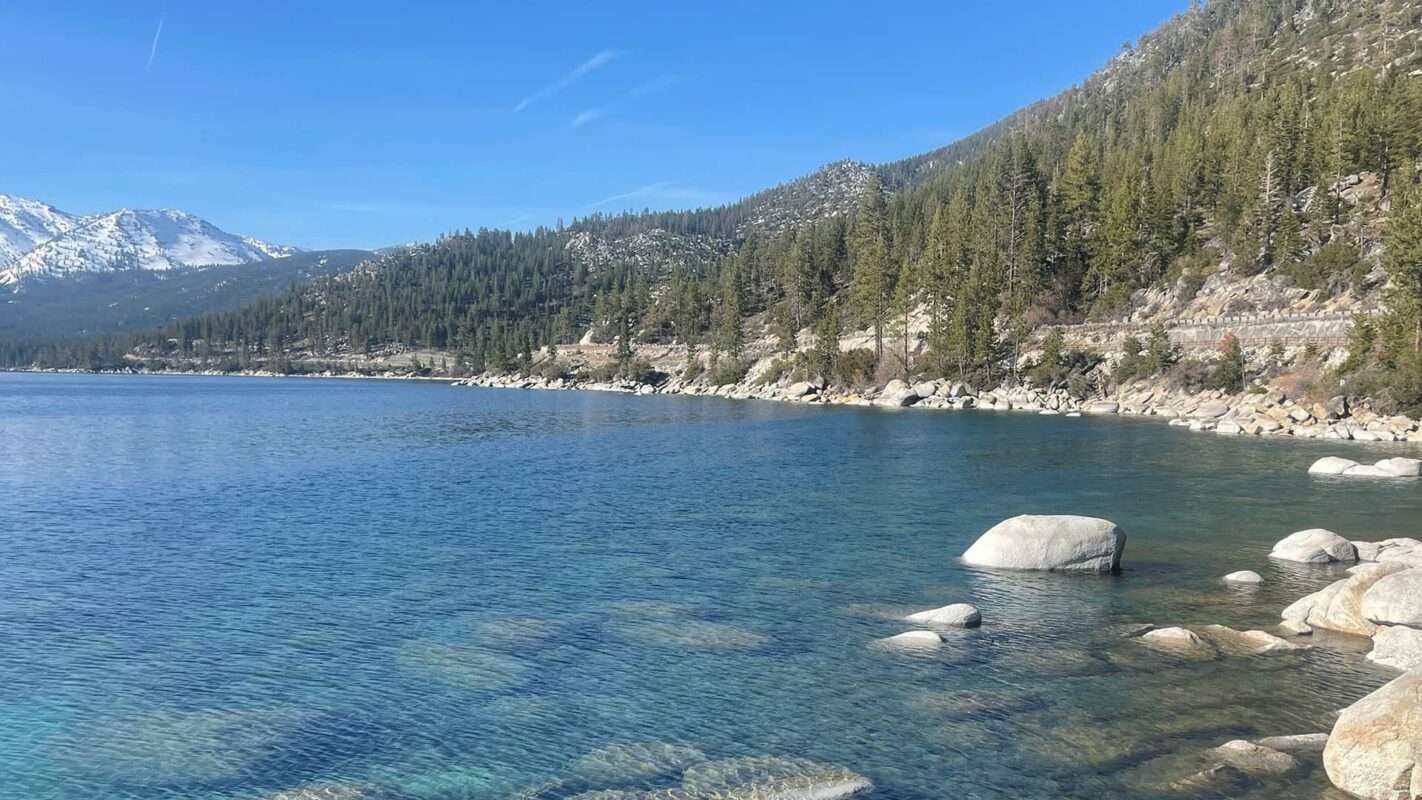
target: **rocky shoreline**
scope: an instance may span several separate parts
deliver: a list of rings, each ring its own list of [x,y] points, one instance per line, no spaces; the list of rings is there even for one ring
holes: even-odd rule
[[[735,383],[716,386],[673,378],[657,384],[622,381],[598,382],[589,380],[485,374],[453,382],[457,385],[496,388],[602,391],[641,395],[713,396],[739,400],[760,400],[817,404],[948,410],[992,410],[1068,416],[1111,415],[1154,417],[1195,431],[1237,436],[1282,436],[1343,441],[1422,443],[1422,423],[1406,416],[1378,414],[1365,404],[1356,405],[1340,394],[1325,401],[1294,400],[1278,387],[1235,395],[1216,390],[1191,393],[1136,382],[1106,397],[1082,400],[1064,391],[1047,391],[1024,387],[1001,387],[981,392],[962,382],[928,379],[913,383],[894,379],[878,389],[857,394],[827,386],[823,380],[755,384]]]

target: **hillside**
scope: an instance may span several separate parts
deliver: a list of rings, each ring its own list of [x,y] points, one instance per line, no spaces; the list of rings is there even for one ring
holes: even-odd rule
[[[374,255],[364,250],[309,251],[304,253],[245,264],[202,268],[182,267],[164,270],[122,270],[78,273],[61,278],[28,281],[23,291],[0,294],[0,338],[39,340],[150,329],[210,313],[240,308],[259,298],[276,294],[291,286],[348,270]]]
[[[218,353],[224,366],[302,368],[375,352],[441,352],[451,371],[527,370],[548,344],[617,342],[611,356],[626,368],[638,346],[692,343],[714,352],[721,379],[749,370],[747,344],[769,341],[797,371],[862,381],[898,374],[948,375],[988,382],[1018,376],[1025,356],[1039,348],[1043,327],[1125,319],[1173,320],[1196,314],[1325,308],[1338,313],[1389,303],[1404,311],[1408,260],[1389,263],[1391,217],[1408,208],[1422,140],[1422,62],[1418,0],[1219,0],[1184,12],[1140,39],[1079,85],[939,151],[876,167],[844,162],[730,205],[713,209],[593,217],[527,234],[466,231],[228,313],[185,322],[153,335],[8,351],[9,363],[73,364],[79,351],[110,365],[156,363],[198,366]]]

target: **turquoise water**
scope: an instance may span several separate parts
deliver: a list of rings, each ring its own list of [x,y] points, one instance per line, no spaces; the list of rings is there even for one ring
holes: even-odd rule
[[[1124,623],[1272,625],[1284,604],[1337,578],[1338,568],[1269,565],[1268,547],[1290,531],[1319,525],[1367,539],[1416,534],[1422,491],[1416,484],[1317,480],[1304,471],[1321,454],[1371,455],[1358,445],[1248,440],[1205,435],[1142,420],[809,407],[716,399],[470,389],[430,383],[235,378],[0,375],[0,799],[251,798],[310,784],[375,783],[414,798],[502,798],[546,781],[573,776],[543,798],[644,780],[573,765],[590,750],[633,741],[693,747],[711,757],[787,755],[842,765],[875,781],[874,798],[1139,797],[1198,766],[1198,751],[1237,737],[1327,730],[1335,711],[1390,678],[1345,637],[1320,638],[1308,653],[1190,663],[1154,656],[1119,634]],[[1013,574],[966,568],[955,557],[1000,518],[1031,512],[1106,515],[1129,532],[1124,572],[1112,577]],[[929,658],[892,654],[869,643],[907,629],[896,616],[949,602],[975,602],[986,620]],[[1254,592],[1223,587],[1217,576],[1251,567],[1268,581]],[[1291,779],[1312,790],[1322,785],[1318,772]]]

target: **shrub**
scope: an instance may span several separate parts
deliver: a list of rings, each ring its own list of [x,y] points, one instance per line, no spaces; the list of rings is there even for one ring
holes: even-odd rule
[[[617,376],[618,366],[615,362],[609,362],[589,367],[588,370],[589,377],[595,382],[602,383],[610,382]]]
[[[866,384],[872,379],[876,366],[876,360],[873,350],[865,348],[841,352],[834,366],[834,374],[836,381],[839,385],[847,387]]]
[[[710,385],[717,386],[738,383],[744,378],[750,365],[736,358],[725,357],[717,360],[710,373]]]
[[[1232,334],[1226,334],[1219,344],[1221,358],[1210,373],[1209,385],[1213,388],[1231,392],[1238,392],[1243,390],[1246,377],[1245,359],[1239,340]]]
[[[659,384],[667,378],[666,374],[654,369],[646,359],[636,358],[625,362],[619,372],[623,379],[642,384]]]

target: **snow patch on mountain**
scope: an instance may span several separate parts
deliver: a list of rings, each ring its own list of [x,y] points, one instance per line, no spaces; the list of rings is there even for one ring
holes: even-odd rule
[[[15,287],[30,279],[60,277],[68,274],[132,269],[153,270],[240,264],[290,256],[301,249],[228,233],[197,216],[178,210],[122,210],[82,217],[70,215],[34,200],[0,195],[0,285]]]

